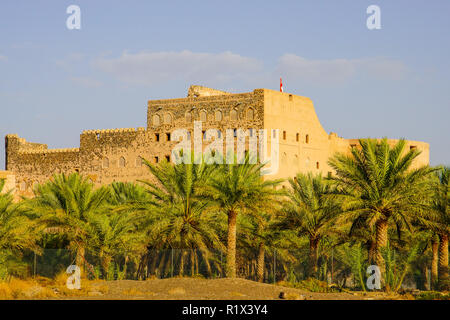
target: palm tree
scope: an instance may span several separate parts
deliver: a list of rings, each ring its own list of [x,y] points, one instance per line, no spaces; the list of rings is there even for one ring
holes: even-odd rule
[[[111,205],[116,206],[125,205],[125,207],[129,207],[127,205],[151,201],[151,196],[143,186],[135,183],[127,182],[114,182],[110,184],[110,190],[111,192],[108,201]]]
[[[318,254],[319,242],[327,235],[331,233],[333,226],[332,221],[340,211],[340,206],[336,199],[330,196],[331,185],[320,175],[313,175],[312,173],[304,174],[300,173],[293,179],[288,179],[291,187],[289,194],[290,201],[285,209],[284,215],[279,225],[280,228],[294,230],[299,237],[306,235],[309,240],[309,275],[317,275],[318,267]]]
[[[108,212],[99,213],[90,217],[89,221],[92,227],[90,230],[90,235],[88,239],[89,246],[94,252],[98,252],[105,277],[109,279],[109,267],[113,258],[120,255],[124,257],[131,255],[139,255],[145,250],[144,239],[144,235],[136,230],[135,216],[128,212],[118,212],[112,210]],[[125,263],[124,270],[126,270],[127,257]]]
[[[279,196],[283,194],[282,190],[276,190],[276,188],[283,180],[264,180],[261,176],[261,171],[266,164],[252,164],[247,154],[242,164],[237,164],[235,160],[233,164],[218,165],[216,170],[202,190],[202,194],[205,198],[214,203],[216,208],[227,215],[228,219],[227,242],[226,265],[226,277],[236,278],[236,238],[237,216],[240,213],[254,214],[272,208],[278,201]]]
[[[155,204],[157,218],[149,224],[149,231],[157,242],[157,247],[165,249],[181,249],[179,274],[183,275],[186,260],[190,254],[192,276],[195,271],[194,267],[198,261],[197,249],[200,251],[209,273],[211,272],[209,249],[214,247],[220,250],[223,247],[218,234],[214,215],[208,214],[209,202],[198,194],[197,190],[206,183],[215,168],[204,163],[196,164],[182,164],[174,165],[165,161],[156,166],[144,160],[144,162],[156,179],[156,183],[148,181],[141,181],[152,196]]]
[[[87,178],[81,176],[77,173],[73,173],[69,175],[62,174],[54,175],[52,179],[46,183],[38,186],[34,189],[35,198],[30,200],[28,205],[32,211],[38,213],[41,221],[48,227],[52,227],[56,228],[58,232],[66,234],[70,243],[70,247],[76,251],[76,264],[80,266],[84,266],[85,258],[84,259],[85,251],[92,229],[91,221],[94,216],[102,211],[110,193],[108,189],[104,187],[94,190],[93,183]]]
[[[39,233],[40,226],[27,215],[22,204],[13,202],[13,196],[11,192],[2,193],[5,183],[5,179],[0,179],[0,262],[2,261],[7,262],[8,256],[20,256],[24,250],[30,249],[36,252],[40,251],[36,243]],[[6,272],[9,274],[7,264],[6,266]]]
[[[274,226],[274,214],[270,213],[262,212],[254,215],[246,215],[242,218],[239,235],[248,248],[254,252],[255,246],[256,246],[256,279],[259,283],[264,281],[265,256],[267,247],[271,247],[279,234],[279,231]]]
[[[432,188],[432,199],[426,217],[420,221],[438,235],[439,240],[439,244],[435,241],[433,245],[438,248],[438,277],[439,287],[443,289],[450,287],[448,269],[448,240],[450,232],[450,218],[449,207],[450,189],[449,185],[450,175],[450,167],[441,167],[437,172],[431,184]]]
[[[375,225],[376,241],[376,262],[381,271],[383,278],[385,269],[384,260],[380,251],[388,245],[388,221],[393,220],[399,230],[405,227],[411,230],[411,221],[423,208],[423,201],[427,193],[426,177],[434,170],[426,166],[415,169],[412,168],[413,161],[421,153],[415,149],[405,150],[405,140],[400,140],[391,148],[385,138],[380,141],[372,139],[359,139],[360,148],[355,147],[351,149],[350,155],[342,154],[336,154],[329,161],[330,166],[336,171],[336,175],[331,178],[336,182],[338,190],[337,194],[342,198],[345,211],[340,220],[350,220],[361,219],[371,228]]]

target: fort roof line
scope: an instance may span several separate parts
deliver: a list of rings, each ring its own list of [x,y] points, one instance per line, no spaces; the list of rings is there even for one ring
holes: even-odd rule
[[[143,127],[139,127],[135,128],[126,128],[106,129],[88,130],[84,130],[83,129],[82,134],[90,134],[109,133],[116,133],[135,132],[143,131],[147,130]]]

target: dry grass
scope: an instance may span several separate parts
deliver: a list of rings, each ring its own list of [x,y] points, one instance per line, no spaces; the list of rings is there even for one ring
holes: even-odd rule
[[[181,287],[175,287],[177,288],[173,288],[169,290],[168,289],[168,293],[172,295],[185,295],[186,293],[185,289]]]
[[[92,281],[87,279],[81,279],[81,288],[72,290],[67,287],[68,274],[62,272],[52,279],[40,277],[24,280],[12,278],[10,281],[0,281],[0,300],[31,299],[50,299],[64,297],[101,296],[108,293],[109,287],[105,285],[105,281],[99,280]]]
[[[122,291],[122,294],[126,296],[152,296],[156,294],[154,293],[149,291],[145,291],[145,292],[135,288],[130,288],[130,289]]]
[[[41,286],[37,280],[31,280],[27,281],[14,278],[8,282],[0,282],[0,299],[4,300],[19,299],[40,299],[51,298],[56,297],[56,293],[50,288]]]

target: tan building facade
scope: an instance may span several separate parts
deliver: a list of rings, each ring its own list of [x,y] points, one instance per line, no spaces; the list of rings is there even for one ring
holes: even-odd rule
[[[31,196],[33,185],[43,182],[56,173],[68,173],[76,171],[89,177],[97,185],[106,184],[116,181],[133,181],[151,178],[149,171],[142,163],[142,158],[154,163],[170,160],[171,152],[180,141],[173,141],[172,135],[175,130],[181,128],[187,129],[194,149],[194,121],[201,121],[202,131],[209,129],[221,130],[220,137],[225,140],[226,129],[242,129],[251,131],[250,136],[260,129],[267,129],[269,142],[268,149],[270,154],[273,129],[278,129],[279,153],[279,167],[277,172],[267,178],[286,178],[294,176],[298,172],[320,172],[325,175],[333,171],[327,163],[328,158],[337,152],[348,153],[351,147],[358,144],[358,139],[344,139],[333,133],[328,134],[321,125],[317,116],[312,102],[309,98],[266,89],[256,89],[251,92],[235,94],[198,86],[190,86],[187,98],[156,100],[148,100],[147,128],[140,128],[82,131],[79,148],[67,149],[48,149],[47,145],[29,142],[15,134],[8,134],[5,139],[6,161],[6,172],[1,173],[9,178],[9,185],[15,184],[16,195]],[[423,142],[407,141],[407,148],[416,148],[422,152],[416,161],[415,166],[429,164],[429,145]],[[211,142],[205,141],[195,141],[202,144],[202,150]],[[197,139],[203,140],[201,135]],[[396,139],[389,142],[395,143]]]

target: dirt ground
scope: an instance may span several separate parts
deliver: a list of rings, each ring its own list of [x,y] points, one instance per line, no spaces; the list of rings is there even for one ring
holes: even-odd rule
[[[386,297],[368,293],[364,295],[361,293],[316,293],[274,285],[261,283],[243,279],[204,279],[182,278],[172,278],[168,279],[158,279],[142,281],[126,280],[92,283],[87,296],[65,297],[60,296],[55,299],[129,299],[138,300],[142,299],[149,300],[268,300],[279,299],[280,292],[284,292],[285,298],[289,300],[365,300],[386,299]]]

